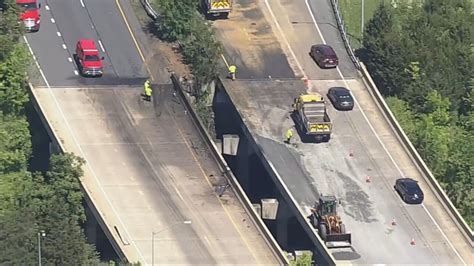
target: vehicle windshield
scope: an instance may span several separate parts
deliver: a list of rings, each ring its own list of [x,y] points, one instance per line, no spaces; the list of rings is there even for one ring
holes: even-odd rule
[[[416,193],[420,191],[420,190],[416,182],[405,182],[405,185],[407,189],[410,193]]]
[[[86,55],[85,57],[85,61],[97,61],[101,60],[99,58],[99,56],[95,55]]]
[[[19,3],[18,6],[19,6],[23,9],[28,10],[32,10],[37,9],[36,3]]]

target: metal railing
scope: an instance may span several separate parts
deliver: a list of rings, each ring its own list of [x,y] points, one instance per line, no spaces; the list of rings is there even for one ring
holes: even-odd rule
[[[146,12],[153,20],[157,20],[158,18],[158,14],[152,7],[149,2],[149,0],[140,0],[140,1]]]
[[[345,47],[352,61],[357,69],[360,70],[361,68],[359,61],[356,57],[352,48],[345,29],[344,22],[341,16],[338,5],[337,0],[330,0],[334,13],[338,27],[340,33]]]

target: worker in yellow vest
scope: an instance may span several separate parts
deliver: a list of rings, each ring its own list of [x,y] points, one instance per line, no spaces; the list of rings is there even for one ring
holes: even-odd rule
[[[236,80],[235,79],[236,76],[235,76],[237,68],[235,65],[230,65],[228,69],[230,77],[232,80]]]
[[[146,80],[144,84],[144,90],[145,100],[147,101],[151,101],[152,91],[151,84],[150,86],[150,81],[148,80]]]
[[[291,139],[293,136],[293,132],[292,128],[289,128],[286,133],[286,143],[289,144],[290,144]]]

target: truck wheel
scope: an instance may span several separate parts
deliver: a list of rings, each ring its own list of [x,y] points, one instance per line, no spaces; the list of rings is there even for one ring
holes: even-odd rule
[[[344,234],[346,233],[346,231],[345,224],[342,224],[341,222],[340,226],[340,230],[341,232],[339,233]]]
[[[321,224],[323,223],[319,224],[318,231],[319,229],[319,233],[323,241],[325,241],[326,240],[327,232],[325,224]]]

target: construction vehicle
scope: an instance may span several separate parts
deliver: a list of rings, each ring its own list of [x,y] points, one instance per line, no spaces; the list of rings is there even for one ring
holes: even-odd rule
[[[88,40],[84,39],[78,41],[76,45],[76,52],[74,55],[79,70],[82,76],[99,77],[103,75],[103,67],[102,60],[104,60],[104,57],[100,57],[98,49],[96,47],[94,40]]]
[[[216,17],[217,16],[222,16],[226,18],[227,18],[229,14],[232,10],[232,0],[201,0],[202,2],[203,8],[207,15],[210,16]]]
[[[321,95],[317,93],[311,94],[303,94],[296,98],[293,105],[293,114],[297,128],[303,133],[308,136],[312,136],[319,141],[321,140],[326,142],[329,141],[332,129],[332,123],[327,113],[325,100]]]
[[[37,0],[16,0],[16,5],[21,8],[20,20],[22,21],[27,32],[35,32],[39,31],[40,27],[40,18],[39,9],[41,5],[37,3]]]
[[[338,201],[335,196],[324,196],[320,195],[319,202],[316,202],[314,208],[311,209],[311,213],[310,217],[311,224],[317,229],[319,234],[321,238],[325,243],[328,248],[336,248],[351,247],[351,234],[346,232],[345,225],[337,214],[337,209]]]

